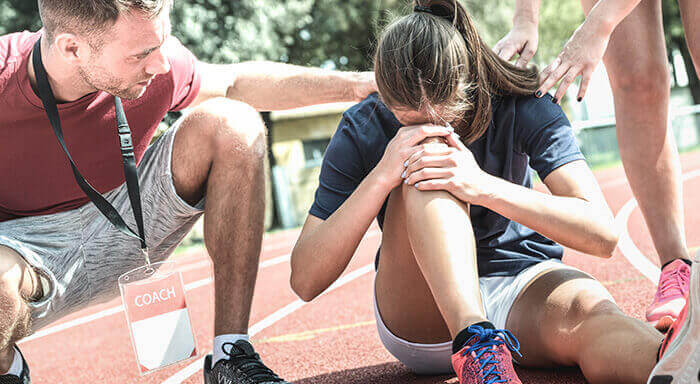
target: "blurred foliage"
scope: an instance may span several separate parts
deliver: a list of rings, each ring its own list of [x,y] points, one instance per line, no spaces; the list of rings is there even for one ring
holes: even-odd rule
[[[271,60],[349,70],[369,70],[377,31],[391,19],[411,11],[410,0],[226,0],[176,0],[172,15],[173,33],[202,60],[219,63],[249,60]],[[543,1],[541,14],[540,47],[536,60],[543,63],[553,57],[583,18],[578,1],[574,0]],[[510,30],[514,0],[491,0],[487,2],[468,0],[466,4],[487,42],[492,45]],[[40,28],[36,0],[0,0],[0,34],[23,30],[35,30]]]
[[[172,15],[173,33],[202,60],[219,63],[249,60],[272,60],[304,65],[321,66],[346,70],[365,70],[370,68],[377,32],[392,18],[411,12],[411,2],[406,0],[176,0]],[[533,62],[541,66],[550,63],[574,31],[584,19],[578,0],[542,0],[540,13],[539,48]],[[515,0],[463,0],[487,43],[493,45],[511,29]],[[26,29],[35,30],[39,28],[36,0],[0,0],[0,34]],[[680,49],[685,43],[677,2],[666,0],[663,4],[667,41],[670,49]]]

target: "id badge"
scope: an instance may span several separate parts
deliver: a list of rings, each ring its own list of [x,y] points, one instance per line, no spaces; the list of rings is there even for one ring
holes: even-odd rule
[[[184,287],[181,273],[175,269],[175,264],[171,262],[161,262],[138,268],[124,274],[118,279],[133,347],[136,355],[139,371],[142,376],[176,363],[196,357],[198,352],[187,306]]]

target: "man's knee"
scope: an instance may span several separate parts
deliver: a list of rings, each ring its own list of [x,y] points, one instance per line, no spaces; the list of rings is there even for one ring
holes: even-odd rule
[[[194,109],[187,117],[190,123],[196,125],[202,134],[207,136],[211,141],[215,153],[225,155],[227,159],[237,160],[237,164],[244,164],[248,161],[260,161],[266,154],[265,126],[258,112],[247,104],[225,98],[217,98],[207,101]]]
[[[32,280],[32,270],[17,252],[6,247],[0,246],[0,351],[4,348],[29,334],[31,321],[30,312],[27,303],[27,298],[31,296],[34,284]]]
[[[4,246],[0,246],[0,290],[4,293],[8,293],[12,292],[18,294],[22,297],[28,298],[33,296],[38,278],[35,271],[30,266],[19,253],[12,249]]]

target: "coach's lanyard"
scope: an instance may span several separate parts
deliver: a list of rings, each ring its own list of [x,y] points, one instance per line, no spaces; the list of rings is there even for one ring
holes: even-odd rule
[[[68,150],[65,143],[55,98],[49,83],[47,74],[41,58],[40,39],[35,44],[33,50],[33,66],[36,78],[37,88],[47,116],[57,138],[71,165],[77,183],[87,196],[104,216],[121,232],[140,241],[141,249],[149,266],[150,260],[145,239],[144,227],[137,170],[130,129],[127,122],[122,103],[119,97],[114,96],[117,125],[127,189],[138,231],[138,235],[129,227],[113,205],[109,202],[87,182],[79,171]]]

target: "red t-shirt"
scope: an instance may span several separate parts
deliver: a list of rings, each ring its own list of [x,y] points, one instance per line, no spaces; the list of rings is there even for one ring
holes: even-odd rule
[[[70,210],[86,204],[89,200],[76,183],[70,165],[49,123],[40,99],[33,91],[28,78],[27,65],[31,50],[40,33],[23,32],[0,36],[0,222],[22,217],[41,215]],[[94,92],[74,102],[58,105],[66,144],[81,173],[102,194],[124,184],[123,168],[116,126],[114,97],[104,92]],[[198,94],[201,81],[196,58],[173,37],[166,50],[171,66],[171,71],[154,79],[142,97],[135,100],[124,100],[123,104],[132,133],[136,162],[140,161],[159,124],[167,112],[180,110],[188,106]]]

